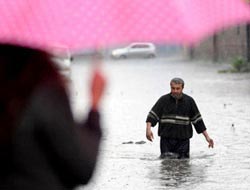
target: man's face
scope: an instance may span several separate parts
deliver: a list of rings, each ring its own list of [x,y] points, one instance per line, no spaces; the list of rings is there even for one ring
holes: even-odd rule
[[[172,82],[170,85],[171,87],[171,94],[175,97],[179,97],[182,93],[183,89],[182,84],[177,84]]]

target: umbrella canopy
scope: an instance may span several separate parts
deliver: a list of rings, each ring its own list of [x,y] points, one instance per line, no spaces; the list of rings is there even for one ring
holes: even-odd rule
[[[119,0],[36,0],[14,0],[8,1],[4,0],[0,0],[0,10],[1,14],[0,21],[0,42],[4,42],[29,46],[44,49],[49,49],[58,46],[66,47],[72,50],[78,50],[88,48],[105,47],[137,41],[147,41],[163,43],[174,43],[188,45],[193,44],[221,29],[232,25],[250,21],[250,10],[246,2],[242,0],[156,0]]]

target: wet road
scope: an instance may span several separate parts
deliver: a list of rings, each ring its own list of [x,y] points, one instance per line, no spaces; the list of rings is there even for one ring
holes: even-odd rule
[[[98,163],[95,174],[90,184],[78,189],[102,190],[119,189],[138,190],[142,189],[149,190],[172,189],[189,190],[231,189],[245,190],[249,189],[250,183],[250,124],[250,73],[241,74],[233,73],[219,74],[218,70],[225,69],[227,65],[198,62],[190,62],[177,59],[158,59],[149,59],[118,61],[104,61],[103,68],[108,78],[108,86],[102,108],[102,119],[104,126],[104,135]],[[210,135],[215,140],[215,149],[209,149],[203,136],[195,133],[191,141],[190,160],[165,160],[159,159],[159,138],[157,134],[157,127],[153,129],[155,138],[153,143],[147,141],[145,137],[145,119],[149,110],[160,96],[170,91],[169,84],[170,79],[177,76],[183,78],[186,83],[184,93],[191,95],[196,101]],[[86,112],[89,103],[86,83],[89,81],[91,68],[89,63],[77,59],[72,66],[72,106],[76,118],[80,119]]]

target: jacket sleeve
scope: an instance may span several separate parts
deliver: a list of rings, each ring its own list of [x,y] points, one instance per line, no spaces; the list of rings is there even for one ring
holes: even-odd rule
[[[146,122],[150,122],[153,128],[157,123],[158,123],[160,119],[162,114],[163,102],[163,97],[162,97],[160,98],[159,98],[157,102],[154,105],[148,114],[146,120]]]
[[[69,102],[66,92],[62,89],[52,88],[40,90],[34,97],[32,108],[34,120],[37,130],[37,137],[38,135],[41,143],[42,140],[43,146],[50,150],[44,151],[47,155],[48,159],[54,160],[53,167],[61,180],[66,186],[71,187],[82,184],[86,184],[92,176],[96,164],[100,141],[101,136],[101,132],[99,120],[99,113],[96,111],[90,110],[86,120],[83,124],[77,125],[74,121]]]
[[[193,125],[195,129],[198,134],[201,133],[206,130],[206,128],[203,120],[201,115],[195,102],[192,98],[191,101],[191,114],[190,119],[191,117],[191,122]]]

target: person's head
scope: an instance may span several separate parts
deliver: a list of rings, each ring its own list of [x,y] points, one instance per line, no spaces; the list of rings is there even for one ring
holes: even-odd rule
[[[33,91],[35,89],[40,85],[45,83],[52,84],[56,84],[62,87],[64,86],[63,81],[56,67],[53,63],[49,54],[43,51],[26,47],[17,46],[8,44],[0,44],[0,120],[1,124],[0,129],[0,142],[4,139],[8,139],[12,128],[14,127],[14,123],[25,107],[25,105]]]
[[[170,82],[171,91],[171,95],[176,98],[178,98],[182,96],[182,92],[184,87],[184,83],[183,79],[179,78],[173,78]]]
[[[33,83],[35,85],[37,81],[44,80],[51,80],[48,78],[61,78],[58,74],[58,70],[52,60],[50,54],[44,51],[36,49],[14,45],[8,44],[0,44],[0,81],[2,86],[5,82],[10,83],[17,85],[20,80],[24,80],[21,83],[27,86],[29,83]]]

